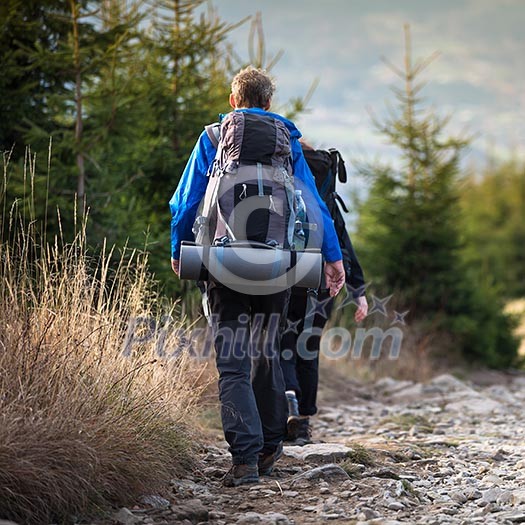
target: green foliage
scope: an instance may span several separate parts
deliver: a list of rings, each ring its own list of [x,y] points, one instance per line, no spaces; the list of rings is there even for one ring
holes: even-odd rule
[[[2,33],[0,53],[7,67],[0,84],[3,121],[0,130],[0,145],[5,152],[11,150],[9,172],[3,188],[8,205],[24,196],[27,183],[25,172],[30,154],[23,151],[25,143],[38,153],[31,183],[35,189],[35,202],[23,202],[27,209],[31,208],[35,219],[44,218],[50,236],[60,231],[55,208],[60,207],[63,216],[71,216],[75,205],[80,214],[85,206],[89,211],[89,237],[98,246],[106,238],[109,242],[141,247],[148,243],[152,271],[168,285],[169,292],[177,291],[179,286],[170,269],[169,211],[167,203],[176,186],[190,152],[204,125],[217,119],[218,113],[228,110],[229,81],[231,74],[225,42],[228,31],[233,27],[219,20],[212,10],[197,14],[203,0],[153,0],[146,6],[143,1],[111,0],[103,3],[85,0],[53,1],[42,2],[9,0],[1,9]],[[61,231],[67,240],[75,234],[73,221],[61,224]],[[80,179],[85,181],[85,196],[76,202]],[[51,170],[47,168],[50,136],[52,140]]]
[[[361,444],[352,442],[351,445],[351,449],[346,455],[346,460],[352,464],[359,464],[367,466],[372,466],[376,464],[376,461],[371,451]]]
[[[517,346],[512,334],[512,323],[503,313],[503,302],[487,282],[483,282],[478,270],[466,264],[462,255],[461,232],[461,211],[458,200],[458,186],[460,154],[468,141],[462,138],[447,137],[445,131],[447,121],[422,108],[418,96],[422,86],[414,84],[417,76],[428,63],[424,62],[411,66],[410,50],[407,45],[406,71],[395,70],[404,82],[405,90],[395,90],[399,111],[393,112],[385,122],[376,122],[378,129],[400,153],[402,161],[401,166],[359,166],[359,171],[369,179],[371,184],[369,196],[359,207],[358,248],[368,274],[383,293],[394,293],[399,304],[410,310],[409,319],[428,324],[428,332],[448,332],[465,355],[493,366],[509,366],[515,358]]]
[[[4,150],[14,148],[16,159],[24,156],[24,133],[29,128],[29,120],[36,126],[50,132],[49,120],[50,102],[48,98],[50,93],[61,93],[68,79],[63,69],[57,66],[57,60],[50,62],[43,60],[44,54],[52,56],[57,50],[59,43],[67,38],[69,29],[67,19],[67,4],[59,0],[3,0],[0,5],[0,61],[2,65],[2,75],[0,75],[0,113],[2,117],[0,124],[0,144]]]
[[[106,122],[103,127],[96,125],[88,111],[93,84],[97,86],[114,57],[115,49],[123,48],[131,37],[130,29],[136,20],[131,20],[113,27],[102,25],[102,11],[96,9],[97,4],[93,2],[70,0],[70,2],[45,2],[40,7],[40,20],[43,25],[37,38],[24,44],[16,40],[11,43],[12,54],[22,56],[27,63],[27,74],[39,79],[31,88],[31,103],[37,111],[18,103],[18,110],[21,114],[20,142],[31,146],[32,151],[37,152],[34,182],[36,199],[35,206],[36,219],[41,218],[50,211],[47,226],[50,235],[58,231],[58,219],[54,212],[58,206],[65,216],[72,216],[72,210],[77,205],[82,210],[83,202],[75,202],[79,176],[78,157],[84,160],[88,207],[99,209],[96,190],[100,183],[97,171],[99,164],[93,152],[96,146],[110,130],[110,124]],[[24,154],[15,149],[11,161],[11,172],[6,191],[7,199],[11,202],[20,197],[19,188],[24,179]],[[20,32],[29,31],[31,24],[23,13],[6,21],[7,26],[20,27]],[[68,239],[74,235],[72,223],[64,223],[61,231]],[[48,179],[48,147],[51,136],[52,142],[52,172]],[[2,142],[3,149],[9,149],[9,143]],[[121,186],[123,181],[116,179],[115,186]],[[19,123],[9,122],[10,126],[15,127]],[[58,25],[60,32],[54,29]],[[25,89],[25,83],[19,89]]]
[[[465,256],[471,265],[479,267],[480,271],[505,297],[516,298],[525,296],[525,168],[514,161],[489,168],[479,177],[472,174],[466,176],[461,187],[460,200],[463,211],[463,232],[465,240]]]
[[[504,313],[504,297],[486,280],[477,267],[471,267],[463,263],[465,269],[463,279],[455,288],[454,299],[447,314],[442,323],[442,328],[453,335],[466,358],[497,368],[507,367],[519,364],[517,354],[518,342],[514,334],[516,326],[516,319]]]
[[[180,291],[181,283],[174,279],[170,266],[169,211],[167,203],[176,187],[192,148],[206,124],[216,121],[219,113],[228,111],[229,80],[231,76],[224,44],[227,34],[233,26],[221,22],[212,11],[197,17],[196,10],[202,2],[189,1],[183,2],[170,0],[160,3],[164,8],[152,22],[147,32],[142,36],[140,49],[136,49],[141,73],[134,84],[137,94],[147,105],[148,136],[151,146],[144,154],[139,164],[144,175],[135,184],[136,189],[146,200],[147,214],[146,223],[150,225],[151,237],[154,243],[150,246],[152,270],[168,285],[168,291]]]

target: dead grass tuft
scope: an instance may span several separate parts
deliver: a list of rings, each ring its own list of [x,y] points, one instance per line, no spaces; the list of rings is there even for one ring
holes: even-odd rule
[[[83,227],[72,243],[63,243],[57,238],[48,244],[37,234],[35,222],[21,221],[15,205],[2,219],[2,238],[10,240],[0,244],[0,517],[26,523],[64,522],[111,505],[124,505],[141,494],[162,490],[171,479],[191,467],[195,441],[189,422],[200,391],[198,367],[184,352],[174,352],[178,347],[178,331],[164,329],[166,323],[159,308],[159,299],[147,271],[146,256],[124,249],[116,264],[114,250],[104,250],[98,257],[89,257]],[[147,319],[142,337],[137,339],[129,329],[134,319]],[[159,353],[160,343],[171,352]]]

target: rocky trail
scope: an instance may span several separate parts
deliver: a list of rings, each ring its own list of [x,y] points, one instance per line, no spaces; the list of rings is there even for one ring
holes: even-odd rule
[[[332,372],[323,371],[318,414],[313,420],[313,444],[302,447],[286,446],[284,454],[270,477],[263,477],[259,484],[232,488],[223,488],[220,480],[229,467],[229,457],[220,432],[215,431],[201,459],[202,469],[189,478],[173,481],[169,498],[149,496],[130,509],[122,509],[113,517],[114,523],[167,525],[184,524],[292,524],[328,522],[365,525],[424,524],[502,524],[525,523],[525,375],[484,374],[462,381],[451,375],[441,375],[423,384],[387,378],[365,385],[334,377]]]

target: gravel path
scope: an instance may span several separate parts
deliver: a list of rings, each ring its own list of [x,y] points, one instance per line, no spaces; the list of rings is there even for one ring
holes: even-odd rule
[[[209,523],[218,525],[235,524],[291,524],[328,522],[365,525],[406,523],[411,524],[502,524],[525,523],[525,417],[523,409],[525,398],[525,375],[490,374],[462,381],[449,374],[441,375],[426,383],[416,383],[385,378],[373,384],[363,385],[330,376],[328,382],[326,369],[320,396],[320,411],[313,423],[315,443],[304,447],[288,446],[274,473],[257,484],[235,489],[221,487],[221,477],[230,465],[225,443],[217,438],[202,455],[202,469],[190,478],[173,482],[169,499],[150,496],[130,510],[122,508],[113,520],[124,525],[147,523],[158,525]]]

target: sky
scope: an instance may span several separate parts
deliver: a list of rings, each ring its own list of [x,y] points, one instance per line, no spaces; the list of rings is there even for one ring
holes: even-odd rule
[[[472,142],[462,161],[469,166],[483,166],[489,159],[502,160],[513,157],[525,159],[525,0],[214,0],[212,3],[221,19],[232,23],[257,12],[261,12],[268,57],[284,50],[283,56],[271,70],[277,84],[276,103],[281,104],[293,97],[305,95],[316,78],[319,82],[308,105],[309,111],[295,120],[307,141],[318,147],[337,147],[347,160],[396,162],[399,153],[374,129],[370,112],[380,119],[387,115],[388,105],[395,104],[392,88],[403,86],[383,58],[402,69],[404,53],[404,24],[410,24],[413,60],[424,59],[436,51],[440,54],[419,77],[428,84],[422,92],[424,104],[441,116],[451,116],[446,129],[449,135],[459,134],[472,136]],[[229,40],[242,58],[248,60],[249,22],[229,33]]]

